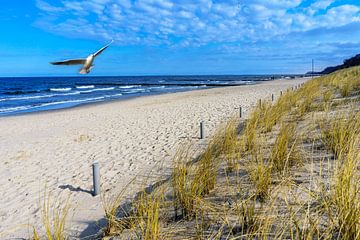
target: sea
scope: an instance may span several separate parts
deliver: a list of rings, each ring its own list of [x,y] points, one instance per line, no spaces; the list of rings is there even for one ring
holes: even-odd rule
[[[86,104],[103,102],[117,100],[122,100],[137,97],[160,94],[218,87],[235,86],[255,84],[261,81],[267,81],[280,78],[292,78],[299,77],[299,75],[227,75],[206,76],[203,75],[199,76],[140,76],[98,77],[8,77],[0,78],[0,116],[5,116],[60,109],[69,108]]]

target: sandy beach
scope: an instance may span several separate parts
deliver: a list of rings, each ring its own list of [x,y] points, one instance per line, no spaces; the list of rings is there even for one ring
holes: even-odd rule
[[[2,191],[0,202],[0,239],[31,237],[31,225],[41,226],[41,197],[45,189],[55,198],[65,198],[70,195],[71,210],[69,216],[68,230],[75,236],[83,237],[97,232],[103,216],[103,211],[100,196],[93,197],[91,193],[92,187],[92,172],[91,165],[96,159],[100,164],[102,191],[113,195],[122,188],[136,175],[145,176],[152,170],[156,176],[166,175],[169,171],[173,156],[181,143],[192,142],[195,149],[207,142],[199,139],[199,124],[202,120],[205,125],[206,135],[211,135],[218,126],[231,117],[239,115],[239,105],[243,110],[243,116],[246,117],[249,110],[260,99],[270,100],[273,93],[277,97],[283,91],[306,81],[307,79],[291,79],[264,82],[254,85],[218,88],[144,97],[123,101],[117,101],[62,110],[0,118],[0,184]],[[131,189],[135,192],[141,183]]]

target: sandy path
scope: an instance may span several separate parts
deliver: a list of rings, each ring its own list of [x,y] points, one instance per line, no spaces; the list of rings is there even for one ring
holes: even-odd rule
[[[83,232],[81,236],[92,232],[96,227],[95,221],[103,216],[100,197],[93,197],[88,192],[92,187],[91,165],[94,160],[100,161],[103,188],[115,192],[124,185],[136,174],[145,173],[160,162],[164,164],[164,170],[157,170],[157,173],[168,172],[172,157],[180,141],[193,141],[198,145],[198,124],[202,119],[205,123],[207,134],[211,133],[219,124],[238,112],[238,108],[241,104],[245,115],[260,97],[270,99],[273,92],[277,97],[281,91],[306,81],[306,79],[295,80],[278,80],[250,86],[229,87],[145,97],[124,101],[120,101],[50,112],[0,118],[0,184],[1,188],[0,207],[0,238],[29,237],[29,227],[20,224],[39,224],[41,219],[40,202],[40,194],[46,186],[53,196],[66,196],[71,194],[71,204],[77,208],[71,211],[69,228],[75,235]]]

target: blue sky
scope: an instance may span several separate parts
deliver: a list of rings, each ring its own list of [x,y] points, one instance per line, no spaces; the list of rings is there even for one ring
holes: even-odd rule
[[[326,66],[341,63],[343,59],[360,53],[360,0],[354,0],[182,0],[85,0],[81,1],[69,0],[13,0],[2,1],[0,11],[0,76],[77,76],[78,66],[52,66],[48,62],[72,58],[85,57],[112,39],[116,42],[97,58],[91,75],[131,75],[192,74],[244,74],[301,73],[308,71],[311,66],[311,59],[315,59],[316,71]]]

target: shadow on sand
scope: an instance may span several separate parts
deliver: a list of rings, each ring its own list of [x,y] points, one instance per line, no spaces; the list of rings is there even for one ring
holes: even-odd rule
[[[59,188],[62,189],[67,189],[73,192],[83,192],[93,195],[93,192],[89,190],[83,189],[80,187],[76,187],[76,188],[73,186],[69,184],[65,185],[60,185]]]

